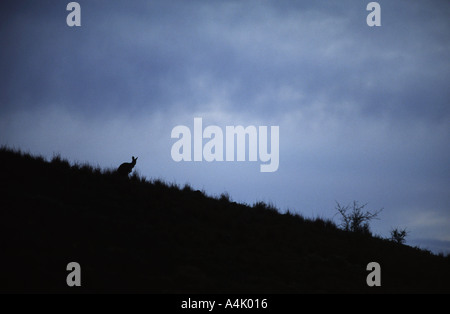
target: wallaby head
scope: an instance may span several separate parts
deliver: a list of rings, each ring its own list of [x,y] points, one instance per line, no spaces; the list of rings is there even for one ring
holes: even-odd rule
[[[136,157],[132,156],[132,164],[135,165],[136,165],[136,160],[137,162],[138,157]]]

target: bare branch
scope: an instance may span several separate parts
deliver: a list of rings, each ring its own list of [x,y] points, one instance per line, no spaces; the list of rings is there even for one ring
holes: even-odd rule
[[[360,205],[357,201],[353,201],[352,205],[343,206],[338,202],[336,200],[336,209],[341,216],[342,222],[340,226],[347,231],[365,233],[370,233],[369,222],[374,219],[378,219],[377,216],[383,210],[381,209],[374,212],[366,211],[362,211],[367,205],[367,203]]]

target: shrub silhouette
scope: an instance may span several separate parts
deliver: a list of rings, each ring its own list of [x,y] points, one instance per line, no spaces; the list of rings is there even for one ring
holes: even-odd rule
[[[409,232],[405,229],[407,228],[402,229],[396,228],[394,229],[392,229],[390,233],[391,235],[391,241],[392,241],[399,244],[404,244],[406,240],[406,236],[407,236]]]
[[[353,201],[353,204],[351,205],[342,206],[340,203],[336,202],[336,209],[341,216],[342,224],[341,222],[341,227],[346,231],[354,232],[364,234],[370,234],[370,229],[369,224],[371,220],[376,219],[378,215],[382,210],[382,209],[374,212],[366,211],[364,213],[363,209],[368,205],[366,204],[360,205],[357,201]]]
[[[226,203],[230,203],[231,202],[231,198],[228,192],[223,192],[219,197],[219,201]]]

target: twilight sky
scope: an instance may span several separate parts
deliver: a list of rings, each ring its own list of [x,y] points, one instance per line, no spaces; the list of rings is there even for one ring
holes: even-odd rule
[[[450,252],[450,22],[450,1],[397,0],[380,1],[382,27],[369,27],[366,23],[368,1],[355,0],[277,1],[224,0],[162,1],[150,0],[78,1],[81,7],[81,27],[69,27],[66,23],[68,0],[26,1],[9,0],[0,3],[0,144],[52,158],[55,152],[73,162],[85,162],[111,169],[138,155],[137,171],[148,178],[159,178],[182,185],[187,183],[214,196],[227,191],[233,200],[251,204],[260,200],[273,203],[283,212],[288,209],[310,217],[339,218],[335,215],[335,201],[345,204],[355,200],[368,204],[369,209],[385,208],[372,226],[373,232],[387,238],[392,227],[406,227],[410,232],[407,243],[440,252]],[[203,126],[216,125],[225,130],[226,126],[280,126],[279,171],[264,174],[259,171],[260,162],[174,162],[170,151],[176,139],[171,138],[171,130],[178,125],[186,125],[193,131],[195,117],[202,117]]]

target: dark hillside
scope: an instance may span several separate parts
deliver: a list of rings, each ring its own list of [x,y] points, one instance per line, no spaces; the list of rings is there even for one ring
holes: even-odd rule
[[[187,187],[183,189],[157,181],[149,182],[136,176],[125,179],[89,166],[72,165],[60,158],[48,162],[43,159],[5,149],[0,149],[0,201],[1,259],[0,292],[72,292],[76,292],[227,293],[377,292],[450,292],[450,259],[382,239],[342,231],[329,221],[305,219],[296,215],[282,214],[262,203],[250,206],[229,202],[226,197],[219,199],[208,197]],[[366,283],[366,264],[374,261],[381,265],[382,287],[368,287]],[[82,272],[82,287],[69,288],[66,284],[68,262],[79,262]]]

